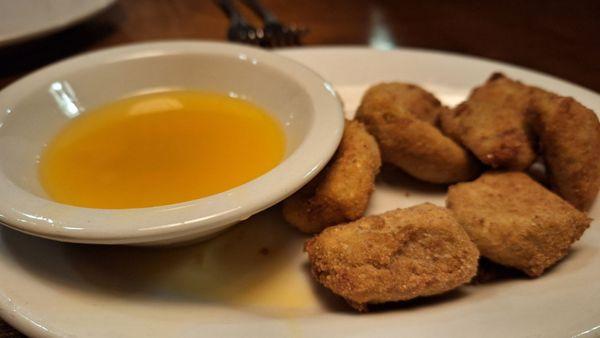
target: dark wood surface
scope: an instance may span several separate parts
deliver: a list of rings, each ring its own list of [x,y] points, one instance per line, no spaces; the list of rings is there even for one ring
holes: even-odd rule
[[[298,0],[263,0],[264,4],[285,22],[303,25],[310,29],[310,34],[304,39],[305,45],[393,45],[399,48],[412,47],[443,50],[486,57],[523,66],[553,75],[600,92],[600,0],[559,1],[527,1],[519,0],[497,1],[451,1],[415,0],[411,1],[323,0],[316,1]],[[211,0],[121,0],[107,10],[90,20],[71,28],[44,38],[0,49],[0,89],[39,67],[69,56],[105,47],[128,43],[164,39],[202,39],[221,40],[225,39],[228,22]],[[0,319],[0,337],[18,337],[18,333]],[[258,23],[256,17],[250,17],[252,21]]]

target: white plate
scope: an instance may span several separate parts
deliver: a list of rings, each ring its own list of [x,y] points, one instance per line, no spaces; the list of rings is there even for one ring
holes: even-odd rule
[[[0,3],[0,47],[29,39],[51,33],[82,21],[110,6],[116,0],[2,0]]]
[[[0,313],[6,321],[29,335],[104,337],[229,336],[260,337],[274,336],[305,337],[363,336],[376,337],[417,336],[426,337],[450,336],[471,337],[561,337],[579,335],[597,336],[600,332],[600,226],[596,220],[566,259],[538,279],[514,278],[476,286],[466,286],[447,295],[388,307],[383,311],[359,315],[349,310],[342,301],[314,283],[308,275],[302,245],[305,238],[281,220],[279,207],[275,207],[252,218],[211,242],[186,248],[150,249],[64,244],[31,237],[4,228],[0,229]],[[600,111],[600,97],[593,92],[545,75],[498,63],[454,55],[411,50],[384,52],[353,48],[287,50],[282,53],[315,69],[331,81],[344,99],[348,116],[352,115],[365,88],[372,83],[388,80],[411,81],[432,90],[446,103],[454,104],[464,98],[470,88],[484,81],[491,72],[500,70],[512,77],[576,98],[596,111]],[[368,213],[375,213],[428,201],[444,205],[444,189],[420,184],[393,171],[387,170],[380,177]],[[591,217],[600,218],[600,202],[591,210]]]

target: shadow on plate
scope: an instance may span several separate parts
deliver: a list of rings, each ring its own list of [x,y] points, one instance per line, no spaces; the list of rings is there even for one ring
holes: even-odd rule
[[[534,284],[536,279],[529,277],[524,273],[519,270],[512,268],[503,266],[493,262],[486,258],[482,257],[479,262],[478,272],[471,282],[468,293],[464,288],[458,288],[446,293],[434,296],[417,298],[409,301],[369,305],[367,314],[360,314],[362,316],[372,313],[381,313],[390,311],[409,310],[413,310],[424,307],[435,306],[443,303],[452,302],[467,297],[478,289],[491,285],[513,281],[529,281]],[[555,265],[551,267],[541,276],[537,279],[547,277],[561,270],[568,271],[572,273],[589,264],[589,259],[595,255],[597,248],[583,247],[579,246],[571,249],[569,254]],[[336,295],[313,279],[311,285],[323,308],[330,312],[353,314],[359,314],[359,313],[351,308],[342,297]],[[306,274],[310,274],[310,268],[308,263],[305,263],[304,267]],[[477,296],[481,296],[480,292]]]
[[[447,186],[424,182],[410,176],[400,169],[390,164],[385,164],[381,167],[381,171],[377,178],[377,182],[382,183],[394,189],[397,189],[406,193],[410,192],[426,194],[445,194],[447,190]]]
[[[343,298],[335,294],[328,289],[323,286],[318,282],[311,276],[310,281],[310,285],[314,294],[316,295],[319,302],[323,308],[330,312],[345,313],[349,314],[358,313],[351,308]],[[310,264],[306,261],[303,266],[306,275],[311,275]]]
[[[484,257],[480,257],[477,275],[473,279],[471,284],[476,285],[486,285],[519,280],[529,280],[533,282],[537,279],[546,278],[560,271],[565,272],[572,273],[584,267],[589,264],[589,260],[598,252],[597,248],[583,245],[579,245],[569,249],[569,254],[554,265],[545,270],[543,274],[537,278],[528,276],[523,272],[517,269],[498,264]]]
[[[452,302],[465,297],[469,295],[460,288],[458,288],[439,295],[416,298],[408,301],[400,302],[395,302],[380,304],[369,305],[369,313],[378,313],[390,311],[412,311],[418,308],[434,306],[449,302]]]
[[[523,280],[529,279],[524,273],[519,270],[501,265],[494,262],[482,256],[479,260],[478,270],[476,275],[471,282],[471,284],[476,285],[498,283],[503,281],[520,279]]]
[[[301,252],[306,237],[282,220],[280,207],[274,207],[253,217],[214,239],[203,243],[182,247],[147,248],[139,247],[68,244],[33,237],[2,227],[0,231],[0,254],[9,255],[33,278],[62,287],[109,297],[154,303],[166,302],[177,303],[207,303],[246,310],[269,317],[287,317],[308,316],[325,311],[350,314],[355,313],[342,298],[335,295],[311,278],[305,255]],[[499,266],[487,260],[482,260],[478,285],[470,286],[467,292],[473,293],[489,284],[520,280],[536,282],[517,271]],[[569,255],[540,278],[545,278],[557,273],[575,273],[588,265],[599,249],[582,243],[572,249]],[[371,313],[422,308],[463,298],[467,294],[460,289],[446,294],[404,302],[370,306]]]
[[[61,243],[29,236],[7,229],[0,230],[0,238],[8,251],[23,268],[43,281],[108,296],[155,302],[193,302],[233,305],[266,315],[281,316],[313,313],[321,310],[302,269],[302,248],[305,237],[283,221],[280,209],[276,206],[239,224],[220,236],[204,243],[183,247],[148,248],[138,247],[88,245]]]

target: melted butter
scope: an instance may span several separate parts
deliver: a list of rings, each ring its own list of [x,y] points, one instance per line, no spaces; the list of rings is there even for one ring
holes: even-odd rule
[[[193,91],[170,91],[131,97],[105,105],[74,119],[52,141],[42,155],[39,172],[42,185],[50,197],[59,202],[72,205],[97,208],[131,208],[155,206],[182,202],[222,192],[247,182],[269,171],[282,160],[285,150],[285,138],[282,128],[266,111],[247,101],[219,94]]]

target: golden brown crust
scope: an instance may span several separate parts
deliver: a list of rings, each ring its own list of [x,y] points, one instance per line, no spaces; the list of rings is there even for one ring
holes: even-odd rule
[[[540,139],[543,157],[546,164],[549,180],[555,191],[573,205],[581,210],[588,210],[595,199],[600,187],[600,125],[597,115],[591,110],[585,107],[572,98],[558,96],[536,88],[532,109],[536,114],[535,127]]]
[[[446,110],[441,113],[440,122],[442,130],[448,135],[468,148],[483,162],[495,168],[506,168],[514,170],[523,170],[529,167],[536,159],[534,143],[534,135],[530,127],[530,121],[527,113],[531,98],[531,88],[517,81],[512,80],[499,73],[494,73],[485,84],[474,89],[467,100],[452,110]]]
[[[519,81],[513,80],[501,73],[497,72],[492,74],[484,84],[484,85],[474,88],[469,96],[469,100],[485,102],[495,105],[514,109],[518,111],[525,112],[530,103],[530,87]]]
[[[366,124],[370,133],[374,135],[380,147],[383,161],[393,164],[400,168],[412,176],[427,182],[444,184],[468,180],[474,178],[479,172],[480,168],[479,164],[466,150],[444,135],[431,123],[418,118],[414,111],[424,110],[409,105],[420,106],[412,95],[407,99],[401,98],[408,91],[401,89],[409,85],[395,83],[378,85],[370,88],[364,96],[357,113],[356,118]],[[418,93],[424,92],[437,103],[436,108],[439,112],[445,109],[432,95],[419,88]],[[396,102],[399,101],[404,103],[393,105],[381,98],[390,96],[392,91]]]
[[[305,187],[283,202],[283,214],[285,219],[303,232],[316,233],[328,226],[357,219],[363,216],[374,188],[374,182],[381,165],[380,153],[375,139],[367,131],[363,124],[357,121],[347,121],[341,143],[336,153],[325,170]]]
[[[335,293],[345,298],[351,305],[359,310],[365,310],[368,303],[380,303],[407,300],[417,297],[434,295],[448,291],[468,282],[475,274],[477,270],[478,251],[465,232],[447,209],[427,203],[410,208],[393,210],[377,216],[369,216],[354,222],[327,228],[320,234],[307,242],[305,248],[310,260],[312,273],[317,280]]]
[[[363,109],[368,111],[379,110],[394,111],[398,110],[403,111],[408,111],[417,118],[433,125],[437,125],[438,117],[443,107],[440,101],[432,94],[418,86],[411,84],[395,82],[389,83],[381,83],[373,86],[368,89],[363,96],[361,104]]]
[[[543,187],[525,174],[520,172],[488,172],[473,182],[458,184],[450,187],[447,198],[447,206],[452,212],[478,247],[482,255],[497,263],[519,269],[533,277],[541,275],[545,270],[566,255],[571,244],[578,240],[590,223],[590,219],[558,196]]]

